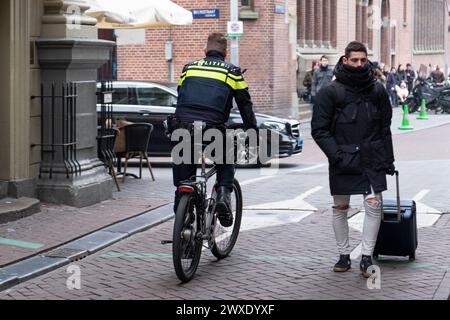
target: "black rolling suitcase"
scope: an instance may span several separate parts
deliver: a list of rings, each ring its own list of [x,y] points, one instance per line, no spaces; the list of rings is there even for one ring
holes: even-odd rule
[[[415,259],[415,252],[418,245],[417,219],[416,214],[416,203],[412,200],[400,200],[399,187],[399,171],[394,172],[396,176],[397,200],[383,200],[383,207],[382,220],[373,257],[377,258],[379,255],[396,256],[409,256],[410,261]]]

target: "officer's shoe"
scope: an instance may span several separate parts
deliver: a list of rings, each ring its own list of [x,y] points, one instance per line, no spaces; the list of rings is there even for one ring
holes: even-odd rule
[[[227,227],[229,227],[233,225],[233,217],[231,207],[231,193],[229,189],[229,188],[222,186],[218,188],[217,194],[216,207],[216,211],[218,214],[218,218],[222,226]]]
[[[350,255],[340,255],[339,261],[336,263],[333,269],[334,272],[345,272],[351,269],[351,262]]]
[[[372,274],[372,272],[368,272],[368,268],[373,265],[372,258],[371,256],[363,255],[362,256],[360,264],[360,269],[361,273],[365,278],[369,278]]]

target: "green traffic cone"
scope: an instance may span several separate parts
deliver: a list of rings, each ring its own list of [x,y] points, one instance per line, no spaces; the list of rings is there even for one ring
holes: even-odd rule
[[[403,115],[402,126],[398,128],[401,130],[411,130],[415,129],[410,125],[409,116],[409,114],[408,105],[405,104],[404,109]]]
[[[421,108],[419,116],[417,119],[420,120],[428,120],[429,118],[427,117],[426,106],[426,99],[422,99]]]

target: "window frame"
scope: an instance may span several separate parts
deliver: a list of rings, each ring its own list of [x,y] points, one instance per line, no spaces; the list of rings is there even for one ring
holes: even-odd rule
[[[254,0],[244,0],[249,2],[247,3],[249,4],[243,4],[243,0],[239,2],[240,7],[239,10],[239,20],[255,20],[259,18],[259,14],[255,10]]]
[[[243,9],[252,10],[254,7],[254,1],[252,0],[241,0],[240,3],[241,9]],[[244,1],[248,2],[248,4],[243,4]]]
[[[157,107],[172,108],[177,101],[177,97],[172,93],[158,86],[147,86],[143,87],[136,87],[137,103],[137,105],[142,106],[153,107]],[[147,90],[153,90],[157,91],[156,94],[165,94],[167,97],[167,104],[143,104],[141,103],[141,99],[147,99],[145,98],[141,98],[141,92]],[[154,98],[157,99],[154,101],[159,101],[159,99]]]

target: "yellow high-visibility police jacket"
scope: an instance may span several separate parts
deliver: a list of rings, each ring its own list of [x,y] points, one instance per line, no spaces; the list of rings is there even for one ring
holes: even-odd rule
[[[211,51],[205,58],[193,62],[186,65],[183,70],[178,85],[178,100],[176,114],[177,118],[192,120],[200,120],[215,124],[224,123],[228,120],[234,98],[240,110],[244,123],[245,127],[250,128],[256,128],[256,120],[252,108],[252,104],[248,89],[248,85],[244,79],[240,68],[224,61],[223,57],[219,52]]]

